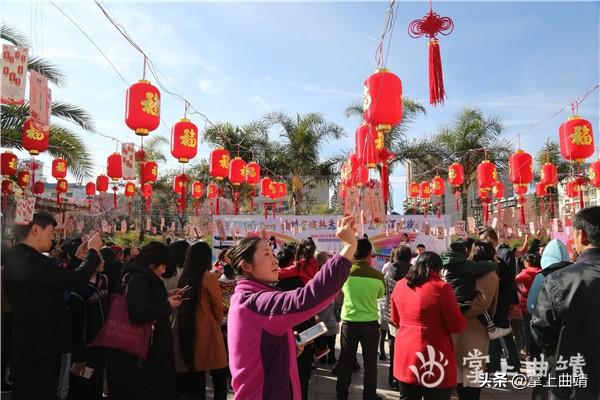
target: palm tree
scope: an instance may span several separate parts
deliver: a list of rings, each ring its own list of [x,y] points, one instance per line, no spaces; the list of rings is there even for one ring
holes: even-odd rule
[[[468,191],[472,184],[476,182],[476,168],[486,158],[494,162],[500,171],[507,169],[507,160],[512,148],[508,141],[500,137],[503,129],[501,122],[498,118],[492,117],[485,118],[480,110],[466,107],[457,113],[452,124],[441,129],[433,139],[432,144],[436,149],[436,155],[440,167],[445,168],[453,162],[458,161],[464,167],[465,179],[461,188],[462,198],[462,216],[466,219],[468,207]]]
[[[327,122],[321,113],[296,114],[296,119],[279,111],[265,115],[264,119],[270,126],[281,128],[280,135],[282,142],[280,147],[275,144],[274,148],[281,150],[286,160],[285,169],[282,175],[291,177],[291,194],[293,211],[296,215],[304,211],[302,207],[306,197],[305,189],[317,183],[332,183],[334,163],[330,160],[321,161],[320,156],[321,147],[327,139],[338,139],[344,136],[343,128],[333,123]]]
[[[66,127],[51,123],[49,130],[50,135],[48,152],[55,157],[62,157],[68,161],[72,173],[76,179],[81,180],[92,175],[92,158],[85,145],[79,136]],[[22,128],[29,115],[29,109],[27,101],[24,105],[1,105],[1,126],[2,134],[0,145],[4,147],[22,149],[21,142]],[[72,123],[87,131],[94,131],[92,116],[80,107],[63,102],[53,101],[51,108],[53,116]],[[64,83],[65,79],[61,72],[51,63],[39,57],[29,57],[28,64],[28,69],[37,71],[59,87]],[[10,26],[3,24],[0,27],[0,37],[16,46],[30,47],[25,37]]]

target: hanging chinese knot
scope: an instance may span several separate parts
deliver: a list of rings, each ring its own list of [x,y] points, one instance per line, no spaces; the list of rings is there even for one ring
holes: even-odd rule
[[[442,17],[432,11],[432,1],[430,0],[429,5],[429,11],[423,18],[414,20],[409,24],[408,31],[409,35],[413,38],[419,38],[426,35],[429,39],[429,82],[430,104],[434,105],[443,104],[446,94],[444,88],[441,54],[437,35],[440,34],[446,36],[452,33],[454,26],[452,19],[448,17]]]

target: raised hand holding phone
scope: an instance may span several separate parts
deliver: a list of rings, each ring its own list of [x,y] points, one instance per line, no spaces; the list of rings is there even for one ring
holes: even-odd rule
[[[87,246],[88,249],[93,249],[99,252],[103,244],[103,242],[101,236],[99,232],[97,232],[97,233],[93,235],[91,239],[88,241]]]

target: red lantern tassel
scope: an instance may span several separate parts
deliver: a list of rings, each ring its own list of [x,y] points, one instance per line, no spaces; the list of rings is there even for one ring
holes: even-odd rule
[[[233,198],[234,202],[234,215],[238,215],[238,206],[239,192],[235,190]]]
[[[437,205],[437,218],[440,219],[441,217],[441,202],[438,202]]]
[[[549,196],[550,208],[550,218],[551,216],[551,219],[554,214],[553,197],[552,191],[551,191]]]
[[[266,203],[264,203],[264,217],[266,221],[268,214],[268,204]]]
[[[58,205],[60,205],[62,201],[60,193],[57,193],[57,201]]]
[[[113,187],[113,208],[116,208],[117,206],[117,186]]]
[[[149,196],[146,200],[146,213],[148,213],[150,208],[151,203],[151,199]]]
[[[584,207],[583,188],[581,184],[580,183],[579,188],[579,205],[580,209],[583,209]]]
[[[217,196],[216,203],[216,215],[220,215],[220,204],[219,199]]]
[[[199,202],[198,200],[195,204],[195,216],[198,216],[199,214]]]
[[[489,224],[488,223],[489,217],[489,207],[487,201],[484,200],[483,205],[482,203],[483,208],[484,224],[485,225]]]
[[[524,207],[525,201],[524,197],[520,197],[519,199],[520,209],[520,219],[521,225],[525,225],[526,222],[525,217],[525,211]]]
[[[381,167],[381,183],[382,191],[384,202],[384,206],[387,211],[389,192],[389,168],[387,162],[384,162]]]
[[[429,77],[430,99],[430,104],[435,106],[444,103],[445,93],[444,89],[442,65],[441,60],[441,56],[438,39],[433,37],[429,42]]]
[[[457,190],[456,189],[455,194],[456,211],[457,213],[459,210],[459,202],[460,192]]]
[[[256,192],[252,191],[250,193],[250,213],[252,214],[254,210],[254,199],[255,193]]]
[[[130,216],[132,214],[131,207],[131,200],[129,200],[128,205],[128,212]]]
[[[277,217],[276,216],[276,213],[277,203],[275,202],[272,203],[273,218]]]

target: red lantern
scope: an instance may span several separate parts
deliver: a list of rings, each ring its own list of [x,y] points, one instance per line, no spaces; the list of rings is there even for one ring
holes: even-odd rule
[[[432,194],[436,196],[440,196],[444,195],[445,191],[445,184],[444,179],[439,176],[437,176],[433,178],[431,182]]]
[[[555,186],[558,182],[558,173],[557,168],[554,164],[547,162],[542,167],[540,174],[540,179],[541,183],[543,183],[547,186]]]
[[[360,187],[366,185],[369,179],[369,169],[364,165],[359,165],[356,171],[355,178],[355,184]]]
[[[96,193],[96,187],[95,183],[91,182],[88,182],[86,185],[86,195],[89,196],[94,196]]]
[[[107,174],[114,182],[122,178],[122,159],[121,154],[116,152],[112,154],[107,158]]]
[[[65,178],[67,174],[67,161],[61,158],[58,158],[53,160],[52,165],[52,176],[57,179]]]
[[[218,180],[222,180],[224,178],[228,176],[229,172],[230,154],[226,149],[220,148],[211,151],[210,155],[209,166],[209,174]]]
[[[17,170],[17,156],[9,151],[1,153],[1,174],[6,177],[12,176],[16,174]]]
[[[590,164],[588,171],[588,178],[591,185],[597,188],[600,188],[600,160],[598,160]]]
[[[198,181],[194,181],[192,185],[192,197],[198,199],[202,198],[203,194],[203,186],[202,182]]]
[[[429,181],[425,181],[420,183],[419,188],[419,197],[420,197],[425,200],[429,199],[431,196],[431,187]]]
[[[183,174],[182,174],[175,176],[173,190],[176,194],[182,195],[186,193],[186,184],[188,179],[187,175]]]
[[[229,168],[229,180],[234,186],[238,186],[245,181],[246,163],[244,160],[239,157],[235,157],[235,158],[231,160]]]
[[[409,194],[411,198],[415,198],[419,197],[420,189],[419,184],[415,182],[410,182],[409,189]]]
[[[278,198],[282,198],[286,196],[287,192],[287,187],[286,183],[282,182],[279,182],[277,186],[277,196]]]
[[[128,182],[125,184],[124,195],[129,198],[130,198],[134,196],[136,191],[136,188],[134,183],[132,182]]]
[[[378,160],[378,155],[375,142],[376,134],[372,126],[367,124],[363,124],[356,130],[355,137],[356,154],[359,160],[369,168],[375,168]]]
[[[153,186],[147,183],[142,186],[142,194],[144,199],[149,200],[150,200],[153,194]],[[148,202],[147,204],[147,209],[148,207]]]
[[[56,189],[57,193],[62,194],[62,193],[66,193],[68,190],[68,181],[65,179],[59,179],[57,180]]]
[[[378,69],[364,82],[364,94],[363,99],[364,117],[367,122],[376,127],[377,131],[389,132],[393,126],[399,123],[402,118],[402,84],[400,78],[386,69]]]
[[[528,184],[513,184],[513,189],[514,193],[518,196],[522,196],[526,194],[528,190]]]
[[[559,129],[561,154],[565,159],[579,163],[583,162],[594,153],[594,145],[592,125],[589,121],[581,118],[577,115],[571,115],[567,121],[561,124]]]
[[[260,191],[262,196],[267,197],[269,197],[271,192],[270,187],[270,186],[272,182],[271,178],[267,177],[265,177],[261,179]]]
[[[580,193],[580,186],[578,180],[573,180],[575,181],[571,181],[567,182],[566,187],[566,193],[567,197],[572,198],[578,197]]]
[[[27,188],[30,183],[31,177],[30,173],[28,171],[22,170],[17,173],[17,182],[18,186],[22,188],[24,190]]]
[[[542,182],[538,182],[536,185],[536,196],[541,197],[543,197],[547,195],[546,189],[547,191],[547,186]]]
[[[9,194],[13,193],[13,182],[9,180],[3,180],[2,183],[1,187],[2,189],[2,194],[8,195]]]
[[[531,155],[527,153],[522,150],[518,150],[509,157],[509,177],[510,181],[514,184],[529,184],[533,179],[533,160]]]
[[[260,182],[260,166],[257,162],[253,161],[251,161],[246,165],[245,172],[245,178],[247,183],[253,185],[254,185]]]
[[[36,155],[47,150],[49,143],[49,132],[43,129],[43,128],[31,118],[26,120],[22,132],[22,146],[32,155]]]
[[[137,135],[141,136],[145,136],[158,127],[160,123],[160,91],[148,81],[144,80],[140,81],[130,86],[126,93],[126,109],[125,122],[130,129],[134,130]]]
[[[502,182],[498,181],[494,183],[494,185],[492,187],[492,192],[495,199],[500,199],[504,198],[504,185]]]
[[[477,170],[477,176],[478,188],[489,190],[497,180],[497,173],[495,164],[494,164],[488,160],[484,160],[478,165]]]
[[[183,118],[172,127],[171,134],[171,154],[181,163],[186,163],[197,155],[198,139],[198,127],[188,119]]]
[[[151,161],[143,163],[142,172],[142,182],[147,183],[151,183],[156,181],[158,177],[158,170],[157,163],[153,161]]]
[[[452,186],[456,187],[462,185],[464,182],[464,169],[462,165],[458,163],[452,163],[448,168],[448,181]]]
[[[109,186],[109,178],[105,175],[99,175],[96,180],[96,188],[98,192],[103,193],[107,191]]]
[[[215,183],[211,183],[207,185],[207,197],[210,199],[214,199],[218,198],[218,195],[219,191],[218,187]]]
[[[136,161],[143,162],[145,159],[145,152],[143,148],[141,148],[141,149],[135,152],[134,155]]]
[[[45,186],[43,182],[41,181],[36,181],[33,186],[33,190],[32,190],[34,195],[40,195],[44,193]]]

